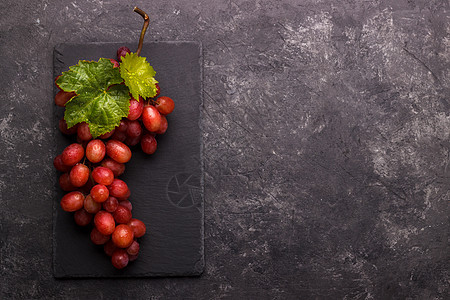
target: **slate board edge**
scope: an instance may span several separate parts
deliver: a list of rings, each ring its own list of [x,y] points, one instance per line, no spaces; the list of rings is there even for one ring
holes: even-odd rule
[[[203,136],[204,128],[203,124],[204,94],[204,85],[203,87],[204,77],[203,67],[204,65],[203,46],[201,42],[198,42],[199,52],[200,78],[200,95],[199,116],[199,125],[201,135],[200,140],[200,168],[201,174],[200,181],[201,195],[203,195],[202,210],[201,225],[201,235],[203,238],[201,241],[201,257],[200,261],[196,264],[196,268],[195,273],[199,276],[204,272],[205,262],[205,247],[204,243],[205,223],[205,203],[204,180],[205,173],[204,166],[204,147]]]
[[[55,181],[54,187],[52,193],[52,256],[52,265],[53,275],[56,279],[61,277],[56,276],[57,272],[56,263],[56,255],[55,251],[57,243],[56,240],[56,223],[57,211],[59,203],[58,203],[56,198],[57,196],[58,181],[59,175],[57,170],[53,169]],[[57,156],[57,130],[59,129],[56,124],[55,116],[57,112],[57,105],[52,105],[53,109],[52,112],[53,138],[53,142],[52,153]],[[53,54],[53,80],[59,75],[56,70],[61,68],[62,63],[58,57],[61,53],[58,49],[60,45],[54,47]],[[53,81],[53,98],[56,94],[58,89]]]
[[[201,246],[200,250],[201,256],[200,260],[196,263],[194,271],[190,273],[177,274],[175,273],[155,273],[147,274],[147,273],[128,275],[84,275],[86,274],[57,275],[55,248],[57,244],[56,239],[56,225],[54,221],[58,212],[58,208],[59,202],[55,201],[57,193],[56,189],[60,187],[56,179],[52,195],[52,200],[53,204],[52,209],[52,268],[54,278],[61,280],[70,279],[97,278],[150,278],[173,277],[198,277],[203,274],[205,265],[204,238],[201,241]],[[199,116],[199,126],[201,135],[200,142],[200,168],[201,172],[200,181],[200,188],[203,196],[201,225],[201,236],[204,237],[204,214],[205,210],[204,187],[204,163],[203,158],[204,154],[203,129],[203,114],[204,94],[203,90],[204,64],[203,47],[201,42],[197,41],[154,41],[143,44],[184,44],[182,43],[195,44],[199,49],[200,79],[200,95]],[[60,43],[54,46],[53,51],[53,79],[60,75],[59,69],[61,69],[61,62],[57,55],[61,55],[61,49],[78,45],[117,45],[117,42],[90,42],[88,43]],[[59,129],[57,122],[53,122],[53,139],[54,141],[52,149],[53,153],[57,156],[57,134]],[[55,84],[53,87],[53,98],[59,90],[58,89]],[[53,109],[52,118],[56,116],[57,108],[54,104]],[[58,171],[54,170],[55,179],[59,177]]]

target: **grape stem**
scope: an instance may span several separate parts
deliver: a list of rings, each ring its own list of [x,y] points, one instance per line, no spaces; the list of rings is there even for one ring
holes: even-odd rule
[[[144,11],[137,7],[134,7],[134,12],[138,13],[139,14],[143,17],[144,21],[143,27],[141,31],[138,47],[136,54],[139,56],[143,46],[143,42],[146,31],[149,25],[149,16]]]

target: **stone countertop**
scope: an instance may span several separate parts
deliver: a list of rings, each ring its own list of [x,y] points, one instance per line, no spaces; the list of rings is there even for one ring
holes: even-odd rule
[[[446,0],[352,1],[329,0],[235,1],[138,1],[130,5],[120,1],[6,1],[0,5],[0,64],[2,88],[0,92],[0,193],[1,299],[55,298],[222,299],[444,299],[449,292],[448,209],[450,175],[449,22],[449,4]],[[202,42],[204,54],[204,85],[203,128],[205,175],[205,272],[200,278],[131,279],[98,279],[54,280],[52,273],[52,197],[55,180],[53,168],[53,102],[52,49],[58,43],[109,42],[136,42],[143,20],[132,12],[134,4],[147,11],[151,20],[146,41],[194,40]]]

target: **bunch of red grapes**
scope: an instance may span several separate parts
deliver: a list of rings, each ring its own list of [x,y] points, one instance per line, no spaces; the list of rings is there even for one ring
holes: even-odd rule
[[[77,142],[66,147],[61,154],[54,159],[54,168],[63,173],[59,179],[59,184],[62,190],[68,192],[60,201],[63,211],[74,212],[74,221],[81,226],[89,226],[93,221],[94,225],[90,235],[92,242],[97,245],[104,245],[104,252],[110,256],[114,267],[121,269],[137,258],[140,249],[137,239],[146,233],[146,225],[141,221],[132,217],[132,205],[129,200],[130,191],[126,183],[118,177],[125,172],[125,164],[131,159],[132,153],[129,147],[135,146],[139,143],[144,153],[153,154],[157,149],[156,135],[165,133],[168,126],[166,116],[174,110],[174,101],[168,97],[158,97],[160,92],[158,84],[156,98],[138,101],[131,97],[128,117],[122,119],[120,125],[110,132],[93,139],[87,123],[80,123],[69,129],[63,117],[59,122],[59,127],[62,133],[68,135],[76,135]],[[76,94],[60,90],[55,97],[55,104],[62,107]],[[122,46],[117,52],[119,59],[131,50]],[[111,59],[112,64],[119,66],[116,60]]]

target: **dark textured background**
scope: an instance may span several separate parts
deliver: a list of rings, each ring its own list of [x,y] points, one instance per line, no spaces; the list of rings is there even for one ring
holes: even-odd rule
[[[143,21],[125,1],[6,1],[0,3],[0,68],[1,72],[0,111],[1,299],[56,298],[111,298],[278,299],[445,299],[449,292],[448,209],[450,174],[450,120],[449,77],[450,45],[449,2],[444,0],[387,0],[181,1],[136,1],[137,5],[149,12],[151,20],[147,41],[195,40],[203,43],[204,57],[205,256],[206,266],[202,278],[98,280],[56,280],[52,277],[51,252],[53,170],[52,165],[52,117],[53,105],[52,50],[55,44],[66,42],[135,42]]]

